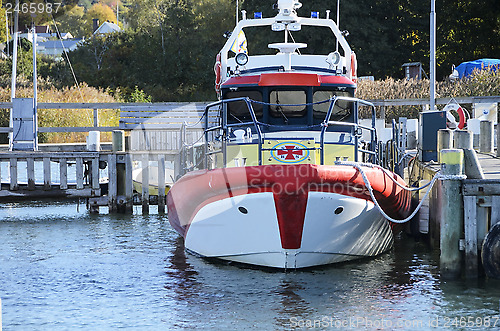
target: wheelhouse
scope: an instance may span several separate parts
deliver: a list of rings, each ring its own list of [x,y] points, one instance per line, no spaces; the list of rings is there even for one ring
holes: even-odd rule
[[[275,74],[263,74],[255,76],[245,76],[232,78],[222,85],[222,100],[241,98],[246,97],[250,99],[257,120],[270,126],[265,126],[263,131],[274,129],[285,130],[321,130],[320,124],[324,122],[330,106],[330,100],[335,97],[354,97],[355,84],[347,78],[340,76],[324,76],[315,74],[285,73],[277,73]],[[332,121],[357,123],[358,118],[352,101],[338,100],[334,105],[330,119]],[[252,120],[247,104],[243,101],[227,103],[227,124],[245,123]]]

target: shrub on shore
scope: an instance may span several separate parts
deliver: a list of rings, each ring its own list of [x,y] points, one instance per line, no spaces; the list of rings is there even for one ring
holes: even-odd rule
[[[361,99],[370,100],[398,99],[430,99],[429,89],[430,83],[428,79],[419,80],[409,79],[398,80],[391,78],[376,81],[362,80],[358,81],[358,87],[356,92],[356,96]],[[447,80],[436,83],[436,98],[456,97],[500,96],[500,70],[495,71],[482,70],[469,77],[454,81]],[[418,106],[390,106],[385,109],[387,120],[396,119],[400,117],[417,118],[419,112],[423,110]]]
[[[39,103],[61,102],[70,103],[106,103],[119,102],[105,91],[91,87],[84,83],[78,86],[68,87],[57,89],[48,81],[40,80],[37,91],[37,99]],[[39,127],[62,127],[93,126],[93,109],[38,109],[38,123]],[[61,143],[74,142],[85,142],[87,133],[39,133],[39,142]],[[107,109],[105,110],[99,110],[99,126],[118,126],[119,118],[119,109]],[[16,97],[21,98],[33,98],[33,87],[31,83],[21,82],[16,90]],[[10,87],[0,86],[0,101],[5,102],[10,101],[10,97],[11,91]],[[0,122],[1,126],[9,126],[9,109],[3,109],[0,113]],[[111,133],[104,133],[100,135],[102,140],[111,140]],[[6,137],[2,137],[2,143],[7,143]]]

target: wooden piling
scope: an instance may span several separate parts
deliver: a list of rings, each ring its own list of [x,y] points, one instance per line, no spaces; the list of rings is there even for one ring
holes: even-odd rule
[[[112,151],[115,152],[124,152],[125,150],[125,135],[123,130],[113,130],[112,133]]]
[[[31,191],[35,190],[35,179],[34,162],[34,158],[32,157],[30,157],[26,159],[27,165],[27,172],[28,186],[28,190],[32,190]]]
[[[44,157],[43,160],[43,170],[44,186],[44,190],[50,190],[51,188],[51,169],[50,158],[48,157]]]
[[[84,173],[83,158],[81,157],[77,157],[76,160],[76,188],[79,189],[83,189],[84,187]]]
[[[460,275],[461,267],[461,256],[459,250],[459,242],[462,232],[463,216],[461,188],[461,180],[452,178],[455,176],[462,174],[463,164],[463,151],[458,149],[443,149],[440,153],[440,159],[442,163],[441,170],[441,175],[451,177],[440,180],[441,184],[442,204],[440,219],[440,268],[443,279],[452,279],[456,278]]]
[[[67,159],[65,158],[61,158],[60,161],[60,188],[61,190],[65,190],[68,188],[67,181]]]
[[[10,189],[11,191],[15,191],[19,189],[19,188],[17,180],[17,158],[10,158]]]
[[[125,188],[126,210],[132,213],[133,209],[133,177],[132,172],[133,168],[132,163],[132,158],[131,154],[125,154]]]
[[[494,129],[494,125],[492,121],[481,121],[480,124],[480,140],[479,144],[480,148],[480,152],[487,153],[491,153],[493,152],[494,144],[494,134],[493,136]]]
[[[453,131],[449,129],[439,129],[437,135],[437,144],[438,158],[438,162],[440,162],[440,156],[439,152],[443,149],[449,149],[453,148]]]
[[[150,154],[146,153],[142,155],[142,213],[145,214],[149,214],[149,159],[149,155]]]
[[[165,213],[165,155],[159,154],[158,157],[158,208],[158,212],[161,214]]]
[[[108,155],[108,176],[109,180],[108,189],[108,204],[110,212],[117,212],[117,197],[118,193],[117,186],[117,169],[116,154],[112,153]]]
[[[473,279],[478,277],[478,254],[477,221],[476,219],[477,215],[477,196],[464,196],[464,209],[468,211],[464,216],[465,253],[465,274],[467,279]]]
[[[497,137],[496,135],[497,143],[496,156],[499,157],[500,157],[500,125],[497,124]]]
[[[454,148],[458,149],[462,149],[464,153],[464,172],[468,179],[484,179],[485,177],[483,171],[476,153],[473,147],[473,136],[471,131],[465,130],[456,130],[454,134]]]

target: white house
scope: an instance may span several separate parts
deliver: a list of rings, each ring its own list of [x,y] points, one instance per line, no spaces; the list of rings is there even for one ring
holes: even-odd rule
[[[110,22],[104,22],[94,32],[94,34],[105,34],[117,32],[121,31],[121,29],[117,24]]]
[[[78,39],[65,39],[57,40],[37,41],[37,53],[46,55],[57,58],[61,57],[64,51],[68,52],[74,50],[84,41],[82,37]]]

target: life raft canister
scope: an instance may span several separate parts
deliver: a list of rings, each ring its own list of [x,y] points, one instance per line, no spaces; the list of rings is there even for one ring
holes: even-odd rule
[[[214,66],[215,80],[215,90],[217,93],[217,95],[220,95],[221,87],[221,79],[222,81],[221,74],[221,53],[218,53],[216,57],[216,61]]]

